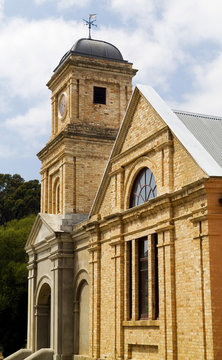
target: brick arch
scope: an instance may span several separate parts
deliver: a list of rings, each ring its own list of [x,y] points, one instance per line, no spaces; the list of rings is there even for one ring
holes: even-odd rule
[[[146,167],[150,169],[152,172],[156,180],[156,175],[155,177],[156,171],[156,164],[147,157],[145,156],[143,156],[135,161],[126,179],[125,184],[124,204],[124,209],[128,209],[129,207],[131,191],[135,180],[137,176],[142,169]]]

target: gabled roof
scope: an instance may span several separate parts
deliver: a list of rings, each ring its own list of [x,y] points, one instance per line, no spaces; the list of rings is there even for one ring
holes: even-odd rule
[[[124,134],[127,130],[139,99],[141,95],[148,101],[177,138],[183,145],[207,176],[222,176],[222,118],[176,111],[171,110],[168,106],[150,86],[141,85],[137,85],[133,93],[124,118],[122,122],[107,165],[93,204],[89,216],[92,215],[95,208],[99,201],[102,197],[108,183],[108,175],[110,167],[110,160],[120,152],[124,139]]]
[[[209,138],[204,138],[205,129],[201,128],[201,124],[203,126],[203,121],[200,124],[199,131],[201,136],[197,136],[198,131],[194,131],[194,126],[192,126],[190,122],[183,117],[183,121],[181,120],[182,116],[178,117],[159,96],[151,87],[140,85],[138,85],[138,89],[149,102],[164,121],[169,127],[174,134],[187,150],[204,172],[209,176],[222,176],[222,168],[213,155],[215,155],[213,152],[209,153],[209,146],[207,146],[207,141]],[[207,118],[210,119],[210,117],[205,116],[205,120],[207,123]],[[222,144],[220,144],[220,153],[222,149]],[[222,121],[219,117],[218,120],[220,122]]]
[[[61,230],[62,216],[62,215],[47,214],[43,213],[39,213],[37,216],[30,233],[25,247],[27,249],[32,245],[39,243],[47,238],[47,237],[59,232],[64,232]]]

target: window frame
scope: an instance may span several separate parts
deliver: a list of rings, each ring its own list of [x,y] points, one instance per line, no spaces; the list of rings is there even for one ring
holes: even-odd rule
[[[127,269],[127,277],[126,281],[127,285],[127,299],[126,303],[127,309],[127,321],[154,320],[159,320],[159,279],[158,256],[158,237],[157,233],[153,233],[153,234],[132,240],[127,241],[127,257],[126,261]],[[141,268],[140,265],[140,244],[146,239],[147,241],[147,261],[147,272],[147,295],[145,301],[147,309],[147,312],[142,312],[142,305],[144,305],[144,299],[141,298],[141,282],[139,273]]]
[[[153,173],[150,168],[146,167],[143,167],[137,174],[133,182],[131,189],[129,203],[129,207],[132,208],[143,204],[156,197],[157,195],[157,187],[154,174]]]

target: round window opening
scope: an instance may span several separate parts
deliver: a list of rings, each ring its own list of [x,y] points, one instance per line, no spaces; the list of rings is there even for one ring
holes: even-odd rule
[[[133,185],[131,194],[130,199],[130,207],[134,207],[140,205],[157,196],[157,192],[155,179],[153,174],[149,168],[143,168],[139,173],[136,178]]]

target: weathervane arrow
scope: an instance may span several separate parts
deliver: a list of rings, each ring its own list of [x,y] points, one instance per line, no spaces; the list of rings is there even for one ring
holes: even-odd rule
[[[88,25],[89,31],[89,39],[91,39],[91,30],[92,26],[98,27],[97,26],[97,25],[93,23],[96,21],[96,14],[89,14],[89,19],[87,20],[83,19],[83,20],[85,23],[85,25]]]

